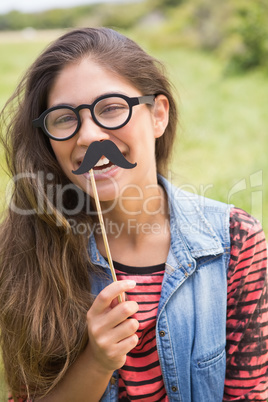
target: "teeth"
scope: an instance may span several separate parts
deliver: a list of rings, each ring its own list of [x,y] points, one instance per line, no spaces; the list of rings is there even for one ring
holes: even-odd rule
[[[94,175],[96,176],[100,174],[106,173],[107,172],[113,168],[114,168],[115,165],[113,165],[104,169],[98,170],[94,170]]]
[[[98,167],[105,165],[109,163],[109,160],[105,157],[103,158],[101,158],[97,163],[95,166]]]

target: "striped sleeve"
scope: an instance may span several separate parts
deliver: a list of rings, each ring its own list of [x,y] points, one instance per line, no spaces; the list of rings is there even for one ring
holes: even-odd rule
[[[235,208],[231,210],[230,224],[231,246],[231,254],[228,277],[227,314],[227,345],[226,349],[227,355],[225,388],[223,401],[243,401],[266,402],[268,398],[268,307],[267,284],[267,248],[264,234],[259,222],[242,210]]]

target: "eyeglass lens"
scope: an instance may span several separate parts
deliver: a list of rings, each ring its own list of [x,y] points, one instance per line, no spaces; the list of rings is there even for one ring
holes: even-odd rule
[[[105,98],[96,103],[93,110],[93,115],[98,123],[107,128],[115,128],[125,123],[129,117],[130,109],[128,103],[123,98],[117,97],[108,97],[110,98]],[[44,122],[46,129],[49,133],[51,135],[56,138],[63,138],[71,136],[74,133],[78,126],[80,117],[70,108],[59,108],[48,113]]]

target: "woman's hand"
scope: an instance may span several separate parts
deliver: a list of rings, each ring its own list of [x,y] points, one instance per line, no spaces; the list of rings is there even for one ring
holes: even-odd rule
[[[137,345],[138,341],[138,336],[134,333],[137,331],[139,324],[137,320],[133,318],[128,318],[138,311],[138,304],[134,301],[126,301],[123,293],[135,287],[136,283],[132,281],[125,280],[112,283],[100,292],[93,303],[87,314],[87,319],[89,339],[88,345],[75,362],[70,367],[62,380],[52,391],[47,397],[37,400],[41,402],[71,402],[75,401],[80,402],[88,401],[93,402],[100,400],[110,380],[113,371],[123,366],[125,362],[127,353]],[[122,295],[123,303],[118,303],[118,295]]]
[[[124,293],[136,286],[135,281],[123,280],[124,281],[113,282],[100,292],[93,303],[87,314],[87,319],[89,339],[88,348],[92,358],[95,363],[96,369],[104,373],[111,372],[123,366],[125,362],[127,353],[137,345],[138,341],[138,337],[135,333],[140,325],[135,318],[128,318],[138,311],[139,307],[135,301],[125,301]],[[122,294],[123,302],[118,304],[117,297]]]

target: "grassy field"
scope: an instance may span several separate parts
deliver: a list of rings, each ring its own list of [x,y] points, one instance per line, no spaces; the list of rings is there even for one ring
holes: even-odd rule
[[[184,189],[226,202],[230,202],[246,210],[261,220],[267,236],[268,233],[268,161],[266,153],[268,148],[268,77],[263,73],[258,71],[242,76],[228,77],[224,76],[222,63],[210,55],[183,49],[165,49],[161,50],[151,49],[144,43],[145,48],[165,63],[177,92],[180,111],[180,126],[169,177],[174,184],[181,185]],[[15,34],[0,34],[0,106],[2,107],[16,86],[24,71],[49,41],[59,33],[51,32],[35,36]],[[7,178],[2,168],[0,174],[0,184],[1,204],[4,204]],[[1,401],[6,399],[0,395]]]

